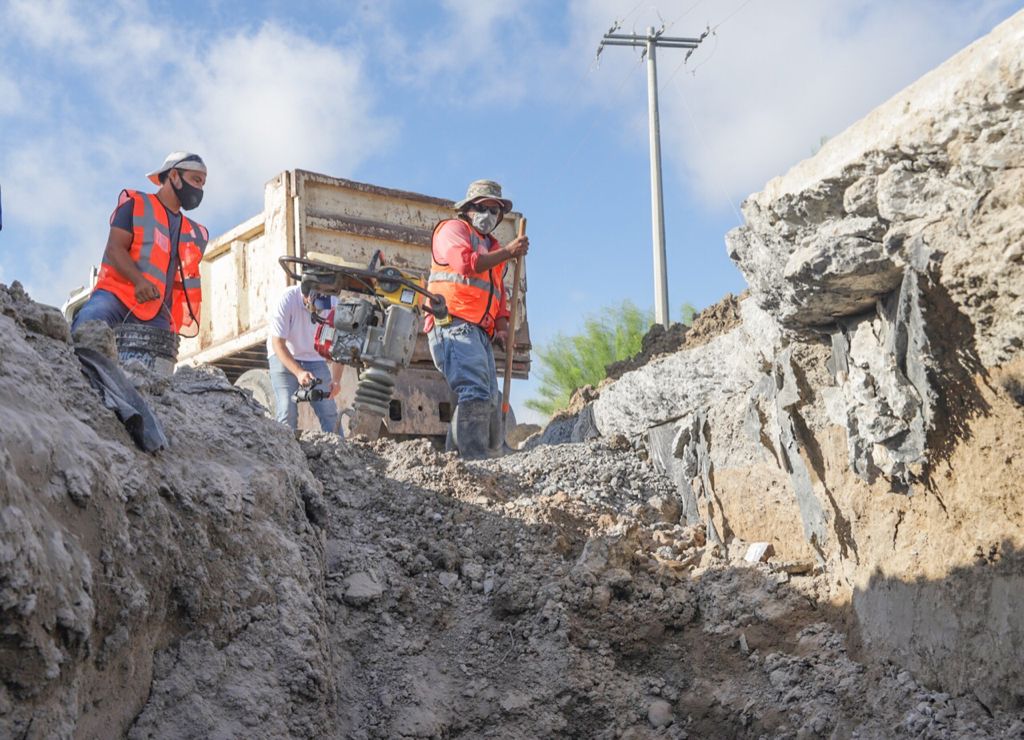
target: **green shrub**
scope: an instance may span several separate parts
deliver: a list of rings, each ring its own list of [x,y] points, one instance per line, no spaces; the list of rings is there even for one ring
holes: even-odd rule
[[[600,316],[585,319],[582,333],[572,336],[558,335],[548,344],[538,349],[540,387],[538,391],[540,398],[529,399],[524,404],[529,408],[549,416],[566,407],[574,391],[586,385],[596,385],[606,377],[605,367],[609,364],[632,357],[641,350],[643,338],[653,322],[650,312],[644,312],[626,300],[621,305],[604,309]]]

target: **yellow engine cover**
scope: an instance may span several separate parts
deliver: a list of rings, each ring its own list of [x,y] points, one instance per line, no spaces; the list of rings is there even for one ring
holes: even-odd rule
[[[377,280],[376,286],[376,292],[378,296],[389,303],[403,306],[417,310],[423,302],[423,295],[402,284],[390,283],[385,278]],[[394,274],[406,279],[422,288],[425,284],[424,278],[415,273],[405,272],[393,267],[385,267],[381,272]],[[393,290],[388,291],[387,287],[395,286]]]

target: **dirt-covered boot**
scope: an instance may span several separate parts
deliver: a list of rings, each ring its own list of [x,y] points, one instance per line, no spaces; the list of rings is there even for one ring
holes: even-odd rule
[[[500,404],[493,405],[490,419],[488,453],[490,457],[498,457],[509,454],[514,451],[506,442],[509,421],[512,427],[515,427],[514,415],[510,408],[506,419],[502,413]]]
[[[459,403],[456,408],[452,424],[454,440],[461,456],[466,459],[481,459],[487,457],[489,445],[492,404],[487,401],[469,401]]]

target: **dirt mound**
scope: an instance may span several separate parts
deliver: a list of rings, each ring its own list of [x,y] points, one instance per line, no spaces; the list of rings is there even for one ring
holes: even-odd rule
[[[703,310],[696,315],[690,328],[685,337],[685,343],[678,349],[691,349],[706,343],[715,337],[724,334],[739,325],[742,320],[739,311],[739,303],[748,295],[746,291],[737,296],[728,293],[717,303]]]
[[[654,324],[643,338],[641,351],[632,357],[606,366],[607,382],[621,377],[626,373],[643,366],[658,357],[685,349],[690,349],[701,345],[739,325],[741,320],[738,309],[739,301],[747,294],[743,293],[739,297],[728,294],[717,303],[696,314],[691,326],[678,323],[671,324],[667,329],[659,324]]]
[[[921,687],[910,673],[852,656],[844,630],[848,615],[826,602],[827,582],[806,563],[745,563],[746,543],[710,544],[702,525],[684,526],[676,488],[621,435],[557,447],[543,445],[504,458],[469,464],[422,441],[366,444],[308,432],[297,441],[213,369],[178,371],[169,381],[140,372],[135,383],[165,427],[172,447],[155,455],[142,454],[85,380],[53,310],[30,303],[21,292],[0,287],[0,405],[5,423],[0,429],[0,603],[5,639],[0,647],[0,735],[7,737],[250,737],[254,738],[549,737],[621,738],[883,736],[987,737],[1020,733],[1018,718]]]
[[[154,456],[142,453],[85,379],[68,339],[67,325],[57,310],[30,302],[19,286],[0,287],[0,539],[0,737],[100,737],[321,736],[331,724],[333,676],[327,671],[322,556],[316,517],[323,510],[319,487],[289,432],[270,421],[216,369],[180,371],[171,379],[140,375],[136,383],[170,438],[171,448]]]
[[[844,631],[844,615],[822,599],[827,584],[804,567],[743,563],[744,543],[734,542],[728,551],[707,544],[702,527],[682,527],[672,487],[621,438],[535,449],[503,459],[467,464],[422,442],[378,442],[372,449],[309,433],[301,441],[316,476],[324,482],[328,514],[327,567],[334,653],[343,718],[336,731],[342,737],[783,737],[908,735],[982,737],[1011,728],[1013,717],[990,718],[975,700],[960,700],[920,687],[909,673],[851,659]]]
[[[605,369],[606,375],[606,381],[615,380],[630,371],[642,366],[656,357],[676,351],[684,345],[689,328],[681,323],[673,323],[667,329],[659,324],[653,324],[643,338],[640,352],[629,358],[607,365]]]

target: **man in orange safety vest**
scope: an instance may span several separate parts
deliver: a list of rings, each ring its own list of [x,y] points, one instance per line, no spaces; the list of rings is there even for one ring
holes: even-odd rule
[[[208,229],[181,213],[195,208],[201,203],[207,175],[206,165],[198,154],[180,151],[168,155],[162,165],[146,175],[159,189],[155,194],[123,189],[110,220],[110,229],[97,282],[90,297],[74,317],[72,330],[85,321],[100,320],[112,327],[128,324],[145,324],[179,334],[184,327],[193,326],[197,333],[202,298],[199,265],[208,241]]]
[[[432,240],[432,264],[427,289],[444,296],[450,316],[442,322],[427,315],[425,327],[434,364],[444,374],[458,401],[452,420],[450,441],[463,457],[470,459],[485,457],[501,445],[500,422],[500,401],[492,342],[508,348],[508,302],[503,279],[507,261],[526,255],[529,245],[527,237],[517,237],[503,247],[491,234],[512,207],[512,202],[502,197],[501,185],[491,180],[479,180],[470,184],[465,198],[455,204],[456,217],[442,221],[434,229]]]

